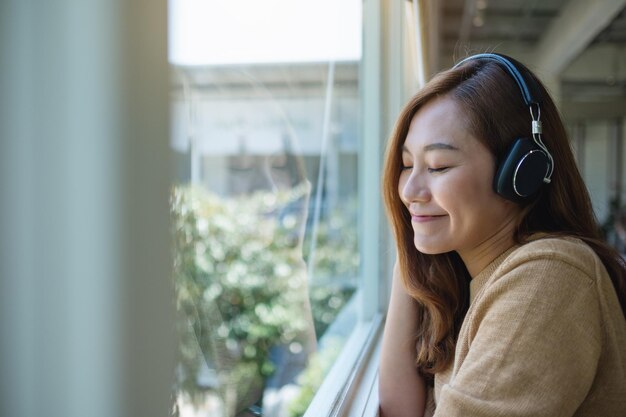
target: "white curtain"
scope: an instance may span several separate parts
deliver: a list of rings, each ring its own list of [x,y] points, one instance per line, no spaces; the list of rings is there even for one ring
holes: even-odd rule
[[[0,416],[27,417],[40,415],[72,417],[167,416],[175,350],[170,286],[168,128],[167,0],[55,0],[51,1],[7,0],[0,3],[0,191],[0,408]]]

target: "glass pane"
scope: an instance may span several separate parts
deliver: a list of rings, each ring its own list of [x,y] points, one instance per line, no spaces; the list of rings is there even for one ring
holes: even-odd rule
[[[361,1],[218,1],[170,0],[171,124],[171,144],[176,163],[176,178],[171,201],[174,230],[174,278],[180,339],[176,386],[176,412],[182,416],[302,416],[357,320],[354,294],[358,286],[358,248],[356,212],[359,109],[359,70],[361,50]]]

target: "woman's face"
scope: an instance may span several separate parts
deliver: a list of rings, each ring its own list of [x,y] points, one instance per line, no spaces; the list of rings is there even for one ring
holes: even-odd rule
[[[456,103],[448,97],[440,97],[429,102],[421,108],[413,118],[403,147],[402,158],[403,167],[399,181],[399,194],[411,215],[415,246],[421,253],[434,254],[456,251],[463,257],[464,253],[471,253],[495,238],[505,229],[511,230],[510,226],[520,211],[516,205],[497,195],[492,188],[495,166],[495,158],[487,148],[468,131],[465,120]]]

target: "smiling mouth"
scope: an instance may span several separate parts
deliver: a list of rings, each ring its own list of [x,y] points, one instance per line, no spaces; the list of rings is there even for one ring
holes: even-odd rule
[[[420,223],[424,223],[434,221],[442,218],[446,216],[444,215],[412,215],[411,217],[411,221],[413,222]]]

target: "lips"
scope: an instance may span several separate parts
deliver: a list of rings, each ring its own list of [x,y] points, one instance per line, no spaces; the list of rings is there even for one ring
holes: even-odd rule
[[[438,220],[446,216],[446,215],[421,214],[417,214],[411,213],[411,221],[413,222],[422,223],[434,221]]]

